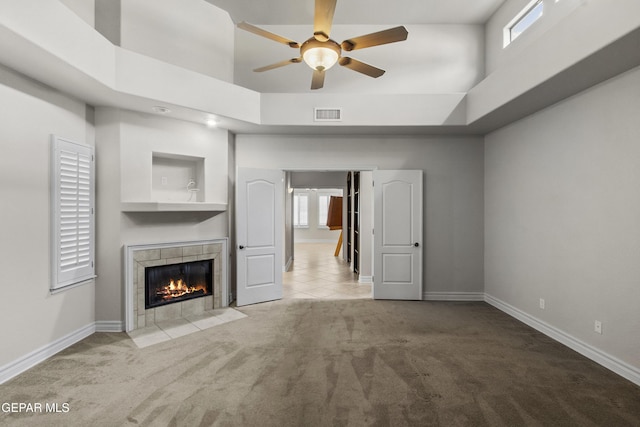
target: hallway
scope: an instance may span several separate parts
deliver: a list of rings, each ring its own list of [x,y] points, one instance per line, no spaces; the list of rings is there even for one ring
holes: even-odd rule
[[[295,243],[294,261],[289,271],[283,273],[283,299],[371,299],[371,283],[364,284],[358,283],[357,275],[350,271],[349,265],[342,257],[342,252],[339,257],[334,257],[335,244],[329,243]]]

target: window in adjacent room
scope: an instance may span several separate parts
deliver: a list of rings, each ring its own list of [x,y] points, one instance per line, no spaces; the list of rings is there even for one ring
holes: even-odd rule
[[[328,194],[322,194],[318,193],[318,226],[326,227],[327,218],[330,195]]]
[[[294,227],[299,228],[308,228],[309,224],[309,214],[308,210],[309,202],[309,193],[306,191],[301,191],[295,190],[293,200],[293,219]]]
[[[504,47],[508,45],[525,31],[543,15],[544,5],[543,0],[532,0],[525,8],[520,11],[508,25],[504,28]]]
[[[94,255],[95,251],[95,216],[94,212],[95,194],[95,182],[94,151],[93,147],[52,135],[51,197],[52,227],[52,280],[51,289],[56,290],[85,282],[95,277]]]
[[[331,196],[342,196],[342,190],[328,190],[324,191],[320,190],[317,194],[318,194],[318,226],[321,228],[327,228],[327,221],[329,204]]]

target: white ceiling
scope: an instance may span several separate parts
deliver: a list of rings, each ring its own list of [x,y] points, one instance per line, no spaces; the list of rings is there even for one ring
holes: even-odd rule
[[[61,46],[68,47],[67,39],[73,35],[73,31],[64,33],[51,29],[60,25],[54,19],[44,23],[34,24],[34,28],[40,28],[41,34],[27,25],[20,29],[31,36],[50,33],[59,36],[63,33],[67,38],[54,38],[53,46],[59,46],[50,53],[14,28],[6,25],[5,16],[0,21],[0,65],[11,68],[51,87],[84,100],[91,105],[104,105],[144,112],[148,112],[159,101],[169,106],[175,114],[175,118],[201,123],[205,112],[219,113],[220,105],[228,105],[224,96],[203,100],[189,97],[199,92],[187,91],[186,99],[178,95],[177,100],[190,100],[185,104],[173,104],[163,98],[145,97],[136,91],[117,91],[96,77],[108,76],[109,72],[102,73],[102,68],[109,70],[110,66],[98,68],[98,64],[107,64],[112,56],[88,56],[92,60],[98,58],[98,62],[78,60],[81,54],[70,55],[75,61],[68,62],[65,55],[57,55],[53,52],[66,52]],[[470,133],[482,135],[537,111],[607,79],[640,65],[640,28],[632,27],[636,21],[630,18],[629,23],[619,31],[629,31],[627,27],[636,29],[628,33],[621,32],[619,38],[596,51],[581,49],[572,58],[583,58],[568,68],[554,70],[559,72],[530,90],[499,106],[485,115],[477,118],[469,126],[446,121],[444,125],[402,125],[393,127],[392,134],[459,134]],[[398,55],[415,39],[430,40],[431,44],[440,46],[440,49],[430,49],[424,43],[415,48],[412,56],[424,64],[424,55],[430,55],[427,59],[430,66],[421,71],[423,78],[438,88],[444,87],[444,92],[437,92],[427,87],[422,89],[423,93],[409,93],[419,97],[429,92],[438,94],[456,92],[462,96],[466,91],[459,92],[450,86],[452,82],[430,78],[426,73],[436,71],[438,63],[449,70],[458,58],[468,58],[472,44],[455,45],[447,44],[447,32],[454,35],[448,38],[461,41],[460,30],[483,32],[482,24],[459,24],[436,25],[406,24],[409,29],[410,37],[400,50],[395,49],[375,60],[375,64],[388,69],[390,75],[400,74],[394,67]],[[222,117],[221,127],[240,133],[275,133],[332,135],[359,134],[378,134],[389,131],[390,127],[371,126],[364,124],[345,126],[324,126],[282,124],[276,120],[267,125],[249,123]],[[201,0],[219,4],[228,3],[235,20],[250,19],[242,15],[247,8],[247,13],[253,12],[252,7],[260,9],[263,3],[257,1],[249,7],[249,0]],[[297,38],[306,36],[313,24],[262,24],[258,21],[253,21],[257,24],[287,30],[284,34]],[[318,94],[324,100],[345,85],[348,78],[361,78],[358,72],[330,75],[327,82],[337,88]],[[395,24],[391,22],[387,24],[337,24],[333,32],[338,39],[342,31],[346,35],[359,34],[356,27],[387,27]],[[480,16],[490,16],[504,0],[468,0],[463,3],[476,5],[483,4],[486,9],[474,18],[464,18],[481,20]],[[254,45],[257,39],[267,46],[283,50],[290,55],[291,48],[237,29],[236,44],[239,33],[251,40],[246,45]],[[464,73],[451,77],[453,82],[471,81],[480,78],[476,69],[467,70],[465,63],[458,62],[456,68]],[[300,85],[290,90],[302,92],[308,89],[310,69],[306,71],[304,63],[286,68],[292,71],[297,70],[304,75]],[[442,13],[452,19],[452,5],[462,5],[462,0],[440,0]],[[87,26],[75,19],[69,20],[69,27],[86,30]],[[29,22],[31,15],[28,6],[16,6],[19,11],[23,9],[25,22]],[[263,95],[284,99],[289,95],[262,91]],[[277,5],[286,5],[285,0],[271,0],[272,10],[277,10]],[[368,96],[376,91],[363,87],[359,92]],[[286,0],[298,6],[301,1],[311,4],[314,0]],[[92,33],[100,42],[96,46],[109,45],[103,38]],[[371,52],[381,51],[387,46],[399,46],[399,44],[374,47]],[[164,93],[151,84],[147,89],[154,93]],[[610,32],[600,32],[599,40],[606,40]],[[378,93],[373,96],[380,102],[384,102],[385,96]],[[207,105],[213,109],[196,109],[191,105]],[[410,0],[432,5],[435,0]],[[456,47],[468,48],[463,52],[452,54]],[[481,34],[471,35],[467,39],[483,39]],[[124,73],[133,79],[141,77],[134,73]],[[52,2],[48,4],[55,13],[57,2]],[[484,51],[476,46],[475,53],[481,56]],[[69,10],[61,6],[65,17],[70,14]],[[339,0],[339,2],[356,2],[361,0]],[[286,78],[286,73],[281,73],[278,78]],[[357,50],[358,55],[369,52]],[[269,54],[268,60],[278,56]],[[88,72],[100,68],[100,72]],[[324,106],[336,106],[332,102]],[[586,52],[590,52],[588,56],[582,57]],[[409,1],[404,1],[405,9]],[[445,51],[450,56],[442,56]],[[438,32],[437,38],[432,31]],[[619,28],[618,24],[610,26]],[[235,67],[238,68],[237,57]],[[378,106],[372,105],[373,110]]]
[[[484,70],[482,26],[506,0],[398,0],[394,1],[370,0],[337,0],[331,36],[337,41],[401,25],[406,26],[410,34],[407,41],[355,52],[349,56],[387,71],[382,78],[374,79],[341,67],[336,67],[328,71],[322,93],[419,93],[466,92],[484,76]],[[300,56],[298,50],[241,30],[236,30],[234,83],[262,93],[312,93],[310,87],[312,71],[304,64],[292,64],[262,73],[254,73],[253,69]],[[266,30],[301,43],[312,35],[315,0],[205,0],[227,12],[235,23],[244,21],[257,25]]]
[[[505,0],[339,0],[337,4],[334,17],[334,24],[386,25],[391,24],[484,24],[488,19]],[[227,11],[234,22],[246,21],[257,25],[301,25],[313,23],[314,0],[207,0],[210,3]]]

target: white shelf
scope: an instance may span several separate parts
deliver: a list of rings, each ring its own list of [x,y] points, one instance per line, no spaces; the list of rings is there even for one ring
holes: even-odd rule
[[[221,212],[227,210],[227,204],[225,203],[188,202],[121,202],[121,210],[124,212]]]

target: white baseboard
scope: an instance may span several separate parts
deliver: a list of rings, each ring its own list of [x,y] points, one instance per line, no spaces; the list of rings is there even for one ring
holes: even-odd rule
[[[124,322],[120,321],[95,321],[95,332],[122,332],[125,330],[124,326]]]
[[[373,281],[373,277],[371,276],[365,276],[359,275],[358,280],[359,283],[364,284],[371,284]]]
[[[92,323],[73,332],[26,355],[4,366],[0,367],[0,384],[5,382],[38,364],[44,361],[50,357],[74,344],[83,339],[93,334],[96,330],[96,324]]]
[[[423,292],[423,300],[432,301],[484,301],[484,292],[439,292],[435,291],[433,292]]]
[[[291,257],[289,257],[286,263],[283,267],[283,272],[288,272],[291,267],[291,265],[293,262],[293,258]]]
[[[490,295],[485,293],[485,302],[491,305],[566,346],[621,376],[640,386],[640,369],[630,365],[571,335],[513,306]]]

